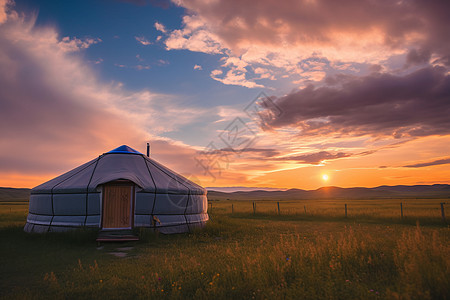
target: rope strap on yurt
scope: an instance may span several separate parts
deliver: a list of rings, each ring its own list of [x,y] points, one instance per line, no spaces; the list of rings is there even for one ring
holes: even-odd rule
[[[97,167],[98,163],[103,156],[104,155],[100,155],[97,160],[96,159],[95,165],[93,170],[86,188],[85,209],[85,214],[84,226],[86,226],[88,215],[88,203],[89,187],[95,172]],[[101,199],[100,200],[101,202]]]

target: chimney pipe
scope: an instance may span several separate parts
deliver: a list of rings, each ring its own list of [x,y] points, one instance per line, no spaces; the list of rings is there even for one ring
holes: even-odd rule
[[[147,143],[147,155],[149,158],[150,154],[150,145],[151,144]]]

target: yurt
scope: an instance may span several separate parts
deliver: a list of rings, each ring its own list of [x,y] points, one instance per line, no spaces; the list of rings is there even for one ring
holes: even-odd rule
[[[162,165],[145,155],[127,146],[123,145],[96,158],[70,171],[32,189],[29,204],[29,212],[24,230],[28,232],[35,232],[39,233],[66,230],[83,227],[98,228],[102,230],[111,230],[132,229],[136,227],[145,227],[158,229],[161,233],[177,233],[186,232],[194,227],[204,225],[208,219],[206,190],[198,185]]]

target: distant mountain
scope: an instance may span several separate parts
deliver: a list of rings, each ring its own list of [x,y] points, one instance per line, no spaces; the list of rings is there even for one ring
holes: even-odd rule
[[[208,199],[213,200],[278,200],[295,200],[318,199],[388,199],[411,198],[450,198],[450,185],[444,184],[436,184],[434,185],[419,185],[407,186],[403,185],[395,186],[381,186],[373,188],[367,188],[359,187],[351,188],[329,187],[324,187],[314,190],[291,189],[284,191],[240,191],[227,193],[216,191],[208,191]]]
[[[28,201],[30,196],[30,191],[32,190],[25,188],[8,188],[0,187],[0,202],[3,201]]]
[[[248,187],[238,186],[234,186],[232,187],[207,187],[205,188],[209,191],[213,191],[229,193],[233,192],[242,191],[278,191],[287,190],[285,189],[276,188],[260,187]]]

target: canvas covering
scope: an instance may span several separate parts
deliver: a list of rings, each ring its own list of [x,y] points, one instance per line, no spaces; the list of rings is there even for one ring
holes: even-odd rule
[[[134,227],[148,227],[157,229],[164,233],[176,233],[189,231],[191,228],[205,224],[208,219],[206,190],[200,186],[160,164],[154,160],[124,145],[100,156],[70,171],[40,185],[31,190],[29,212],[24,230],[28,232],[39,232],[60,231],[82,227],[88,227],[101,228],[102,185],[117,180],[127,180],[135,183],[134,212]],[[152,221],[155,215],[160,223]]]

